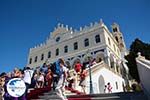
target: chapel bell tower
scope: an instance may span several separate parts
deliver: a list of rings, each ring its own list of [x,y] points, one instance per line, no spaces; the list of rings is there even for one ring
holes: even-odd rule
[[[119,25],[117,23],[113,23],[112,26],[112,32],[115,39],[118,43],[120,51],[122,51],[126,50],[125,41],[124,43],[123,35],[120,31]]]

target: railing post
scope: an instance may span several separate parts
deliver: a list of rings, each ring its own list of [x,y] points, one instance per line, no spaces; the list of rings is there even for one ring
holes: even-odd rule
[[[93,94],[93,86],[92,82],[91,69],[91,65],[89,63],[89,72],[90,84],[90,94]]]

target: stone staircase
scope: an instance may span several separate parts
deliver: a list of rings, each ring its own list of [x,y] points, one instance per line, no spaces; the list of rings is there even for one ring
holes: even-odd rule
[[[55,91],[50,91],[50,92],[44,93],[44,95],[43,96],[39,96],[39,99],[38,100],[61,100],[61,98],[57,94]],[[36,100],[37,100],[37,99]]]
[[[149,100],[145,94],[143,93],[145,92],[127,92],[113,93],[97,94],[84,94],[81,92],[77,90],[75,90],[71,88],[65,87],[65,94],[67,99],[70,100]],[[26,100],[62,100],[57,94],[56,92],[51,90],[51,87],[44,87],[46,88],[31,89],[29,94],[28,95],[28,99]]]
[[[67,100],[148,100],[147,96],[142,92],[121,92],[123,93],[119,93],[103,94],[92,94],[86,95],[82,94],[78,95],[74,93],[75,94],[70,93],[68,93],[70,94],[65,96],[69,99]],[[49,92],[42,94],[44,95],[39,96],[39,99],[31,99],[34,100],[62,100],[56,93],[55,91],[51,91]]]
[[[105,94],[98,94],[84,95],[75,95],[77,96],[73,95],[75,96],[71,95],[73,96],[68,96],[69,100],[148,100],[147,96],[142,92],[121,92],[123,93],[119,92],[121,93],[117,93]]]

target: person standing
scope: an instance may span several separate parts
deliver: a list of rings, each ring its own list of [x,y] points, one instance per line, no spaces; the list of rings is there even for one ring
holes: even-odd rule
[[[82,65],[78,60],[75,65],[75,70],[77,74],[79,74],[81,70],[82,66]]]
[[[65,98],[64,89],[65,83],[67,75],[68,70],[65,66],[64,60],[63,59],[59,59],[60,69],[60,77],[58,81],[58,83],[56,87],[57,95],[61,97],[63,100],[67,100],[66,96]]]
[[[0,94],[1,92],[1,98],[0,99],[5,100],[5,99],[9,99],[10,97],[10,96],[7,91],[6,87],[6,83],[9,81],[6,79],[6,73],[4,72],[0,74],[0,85],[1,89]],[[9,96],[9,97],[8,98],[8,96]]]
[[[40,72],[44,73],[44,75],[46,75],[48,71],[48,68],[45,62],[41,68],[40,67]]]
[[[79,86],[81,86],[84,93],[87,93],[85,91],[86,83],[86,79],[87,73],[85,65],[84,67],[83,65],[81,70],[80,77],[80,81]]]
[[[112,87],[110,83],[111,82],[108,82],[107,87],[108,93],[112,93]]]
[[[46,75],[46,82],[48,87],[51,87],[52,81],[52,72],[50,68],[48,68],[48,73]]]
[[[43,88],[44,86],[44,81],[45,83],[44,77],[44,73],[40,72],[39,71],[39,75],[37,80],[38,88]]]
[[[25,96],[27,97],[28,90],[31,83],[31,80],[34,72],[31,68],[30,70],[30,67],[25,67],[24,71],[24,75],[23,79],[25,83],[26,87]]]
[[[108,93],[106,92],[107,88],[107,85],[105,85],[104,88],[104,93]]]
[[[52,77],[53,89],[55,92],[56,86],[58,83],[59,77],[60,79],[60,73],[61,75],[60,71],[60,67],[59,60],[57,60],[57,61],[51,64],[50,63],[50,68],[52,72]]]

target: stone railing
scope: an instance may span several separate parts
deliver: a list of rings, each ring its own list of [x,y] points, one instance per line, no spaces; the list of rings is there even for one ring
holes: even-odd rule
[[[138,70],[141,83],[142,87],[144,91],[149,97],[150,99],[150,83],[149,79],[150,75],[150,60],[144,59],[146,58],[140,55],[142,54],[139,53],[137,58],[136,59],[137,66]]]
[[[92,66],[91,67],[91,71],[92,73],[96,71],[98,71],[98,69],[105,67],[106,68],[112,72],[120,76],[120,73],[116,72],[114,69],[109,66],[108,67],[108,63],[107,65],[104,61],[100,61],[102,62],[97,63]],[[89,75],[89,70],[88,72],[89,68],[86,69]]]

